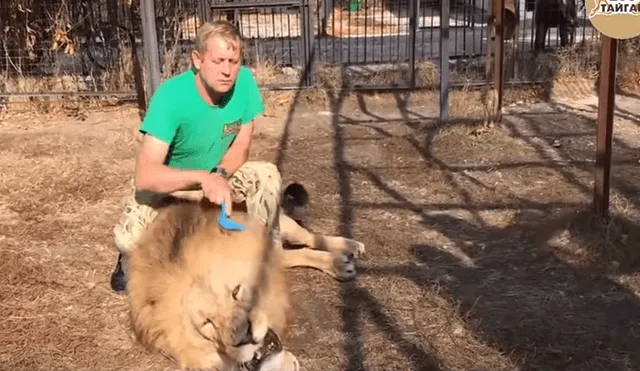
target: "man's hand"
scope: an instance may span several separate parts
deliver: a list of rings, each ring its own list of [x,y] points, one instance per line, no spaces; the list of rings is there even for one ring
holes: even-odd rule
[[[204,197],[208,199],[212,202],[219,205],[225,203],[228,216],[231,216],[232,208],[231,189],[227,180],[218,174],[213,173],[206,176],[201,180],[201,188],[202,188]]]

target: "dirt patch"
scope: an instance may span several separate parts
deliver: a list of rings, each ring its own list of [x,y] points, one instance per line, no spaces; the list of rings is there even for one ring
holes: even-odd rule
[[[301,269],[290,271],[299,316],[287,339],[306,370],[549,370],[624,370],[640,368],[638,314],[640,285],[637,226],[640,221],[636,145],[640,137],[632,113],[616,120],[613,187],[613,219],[607,223],[584,216],[591,199],[595,117],[588,107],[546,111],[531,106],[507,114],[503,123],[492,127],[471,123],[439,124],[429,117],[430,108],[388,112],[372,98],[363,104],[357,97],[337,114],[298,110],[290,121],[278,116],[261,119],[252,156],[279,163],[285,182],[301,180],[312,192],[311,230],[354,237],[367,244],[367,253],[360,261],[357,281],[341,284],[320,272]],[[83,121],[66,120],[6,119],[0,127],[0,266],[5,277],[0,284],[0,361],[9,369],[168,370],[174,367],[161,356],[147,353],[132,341],[126,314],[126,300],[111,293],[108,281],[117,256],[111,238],[134,163],[138,118],[134,112],[118,114],[111,112],[90,112]]]

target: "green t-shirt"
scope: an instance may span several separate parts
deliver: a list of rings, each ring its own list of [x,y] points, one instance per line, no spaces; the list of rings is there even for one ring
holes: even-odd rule
[[[198,92],[195,82],[195,73],[192,68],[161,83],[151,98],[147,112],[139,130],[169,144],[169,151],[165,164],[170,167],[183,169],[210,170],[218,165],[237,134],[241,126],[248,123],[265,110],[259,88],[250,70],[241,65],[234,87],[228,92],[217,107],[205,102]]]

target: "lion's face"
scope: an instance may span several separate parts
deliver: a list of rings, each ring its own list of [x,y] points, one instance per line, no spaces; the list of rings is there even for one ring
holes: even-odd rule
[[[227,290],[225,303],[217,307],[218,318],[215,324],[209,321],[204,325],[203,335],[215,331],[216,335],[219,351],[239,363],[246,363],[251,361],[258,350],[263,347],[265,336],[268,330],[267,320],[260,311],[255,310],[258,298],[256,288],[243,284],[239,284],[231,290]]]

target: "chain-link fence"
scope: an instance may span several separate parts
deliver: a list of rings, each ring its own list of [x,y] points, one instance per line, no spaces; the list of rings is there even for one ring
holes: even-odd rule
[[[438,86],[440,50],[447,50],[451,68],[451,83],[471,84],[484,82],[488,46],[491,39],[489,23],[490,0],[450,0],[446,49],[441,48],[442,2],[430,0],[208,0],[155,0],[156,22],[161,67],[163,79],[189,67],[191,44],[200,24],[206,20],[226,19],[236,23],[246,41],[245,64],[253,69],[262,86],[327,86],[331,87],[388,86]],[[0,64],[0,94],[7,95],[86,94],[134,95],[136,78],[145,78],[140,11],[139,0],[5,0],[0,2]],[[582,3],[578,3],[574,30],[574,48],[559,54],[546,51],[534,61],[532,54],[535,42],[534,0],[505,0],[505,81],[522,82],[548,79],[561,68],[573,68],[577,65],[596,63],[599,49],[593,46],[591,55],[584,50],[599,35],[591,26]],[[558,49],[560,41],[559,27],[551,27],[545,37],[547,49]],[[565,67],[558,67],[558,60],[563,56],[568,59]],[[554,63],[544,63],[552,58]]]

